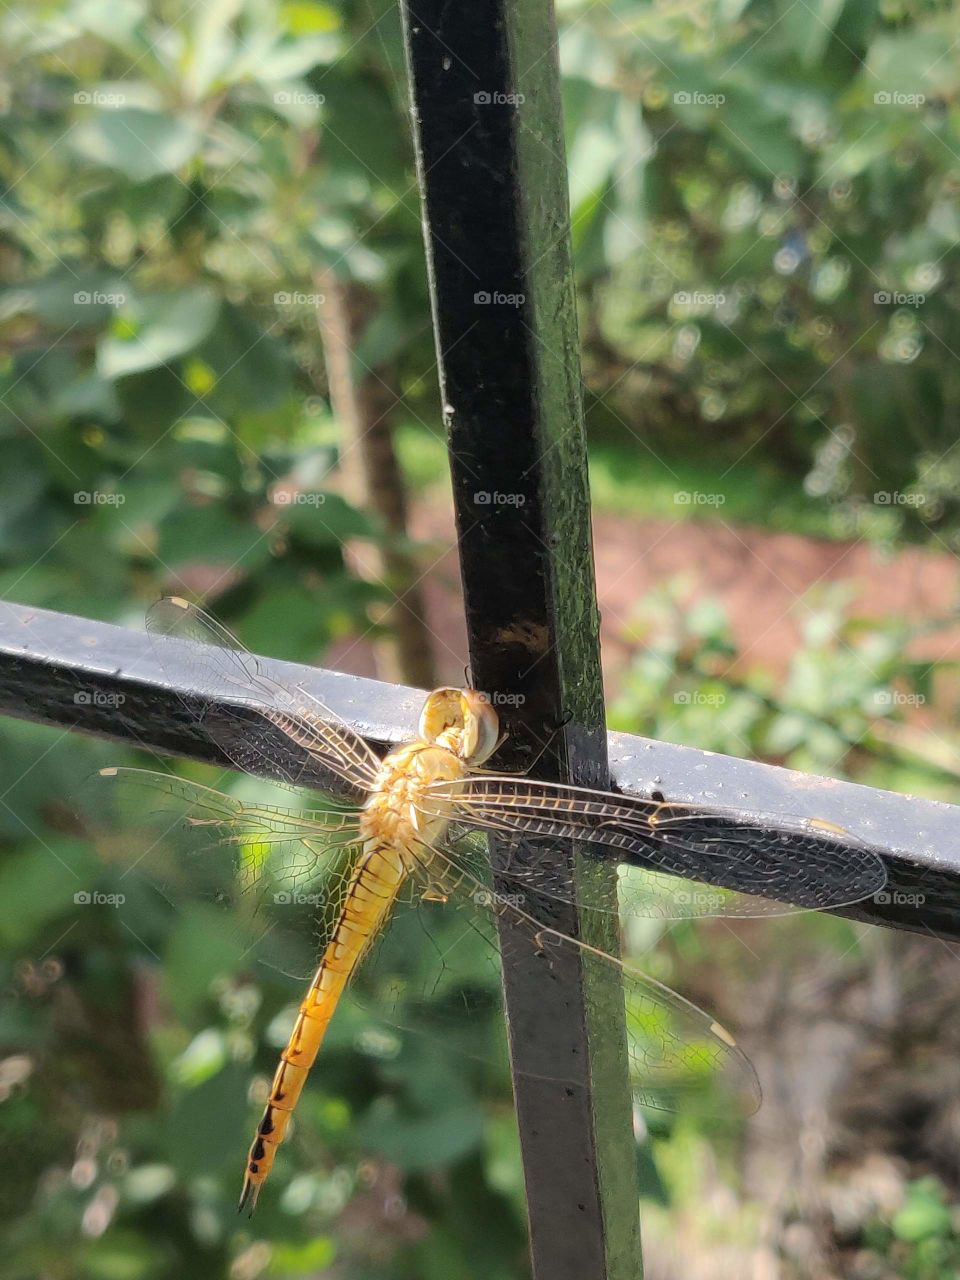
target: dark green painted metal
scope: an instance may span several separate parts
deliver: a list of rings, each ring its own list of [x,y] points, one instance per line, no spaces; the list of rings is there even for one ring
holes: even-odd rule
[[[442,0],[416,0],[403,6],[442,392],[449,444],[473,679],[500,702],[511,736],[502,758],[507,768],[526,768],[561,720],[568,721],[533,767],[535,776],[603,784],[607,774],[587,473],[554,19],[547,0],[513,0],[451,7]],[[642,1273],[636,1170],[621,989],[578,953],[550,966],[536,962],[528,947],[511,947],[511,926],[502,922],[501,941],[515,1092],[527,1193],[533,1273],[538,1280],[633,1280]],[[610,868],[582,861],[570,847],[558,847],[553,872],[559,885],[575,884],[581,908],[547,912],[546,902],[528,898],[527,909],[604,950],[617,951],[615,916],[582,909],[587,902],[616,894]],[[580,1064],[576,1089],[556,1085],[548,1068],[559,1058]]]

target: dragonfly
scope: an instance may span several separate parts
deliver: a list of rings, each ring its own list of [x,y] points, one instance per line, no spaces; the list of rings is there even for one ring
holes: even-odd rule
[[[96,782],[116,804],[95,804],[96,823],[141,834],[129,857],[145,866],[183,857],[208,871],[214,894],[222,893],[222,876],[233,877],[254,909],[307,901],[318,932],[316,960],[249,1149],[238,1208],[253,1212],[338,1004],[354,974],[402,901],[450,902],[489,924],[481,931],[492,947],[504,938],[547,963],[577,953],[604,970],[622,993],[631,1079],[638,1102],[673,1111],[718,1077],[748,1115],[761,1104],[757,1074],[731,1034],[702,1009],[621,959],[563,931],[554,920],[576,893],[558,877],[552,851],[561,840],[632,865],[616,902],[592,902],[592,909],[671,920],[708,916],[746,917],[853,904],[881,890],[887,877],[880,857],[827,822],[768,820],[759,815],[642,798],[491,770],[487,764],[504,740],[496,708],[485,694],[473,688],[440,687],[425,698],[415,738],[381,756],[351,727],[303,687],[278,681],[227,629],[194,604],[171,596],[150,608],[147,631],[175,642],[177,672],[190,671],[192,689],[217,688],[218,703],[193,693],[184,708],[239,771],[269,776],[297,792],[298,802],[289,806],[251,802],[166,772],[124,767],[102,770]],[[689,884],[697,878],[737,884],[738,893]],[[494,892],[487,844],[491,837],[499,852]],[[161,664],[171,646],[156,645]],[[223,715],[224,690],[232,713]]]

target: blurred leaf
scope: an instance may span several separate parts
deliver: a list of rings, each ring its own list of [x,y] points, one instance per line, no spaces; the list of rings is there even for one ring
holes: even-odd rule
[[[341,15],[333,5],[321,3],[310,3],[303,0],[287,0],[279,7],[284,22],[291,33],[297,36],[337,30],[341,24]]]
[[[954,91],[960,81],[960,72],[952,59],[943,57],[943,37],[937,30],[918,27],[897,32],[878,34],[870,45],[863,79],[876,91],[909,95]]]
[[[86,1242],[81,1259],[83,1280],[154,1280],[168,1255],[168,1250],[159,1242],[151,1242],[133,1230],[113,1230],[108,1237]]]
[[[268,561],[270,557],[269,531],[260,530],[254,523],[234,516],[218,505],[180,509],[161,522],[157,554],[163,564],[173,568],[182,568],[187,565],[205,566],[217,572],[212,582],[227,585],[232,574],[240,571],[249,572]]]
[[[190,1044],[173,1066],[172,1074],[179,1084],[195,1087],[211,1077],[224,1068],[227,1061],[227,1047],[220,1032],[212,1028],[205,1028]],[[232,962],[235,957],[229,953],[225,953],[228,962]],[[205,992],[191,993],[202,996]]]
[[[126,331],[102,339],[98,347],[97,362],[99,374],[106,379],[121,378],[165,365],[195,349],[210,334],[220,312],[221,300],[213,290],[200,286],[180,291],[139,299],[123,309],[121,315]]]
[[[346,540],[357,537],[370,537],[375,530],[369,517],[335,493],[312,492],[300,492],[294,495],[294,500],[277,506],[277,511],[292,534],[311,546],[342,546]]]
[[[657,1168],[653,1150],[648,1142],[638,1142],[636,1148],[639,1189],[641,1198],[649,1200],[665,1207],[670,1203],[669,1194]]]
[[[182,118],[130,107],[117,107],[98,110],[92,119],[83,121],[70,133],[70,145],[82,158],[118,171],[134,182],[144,182],[161,174],[179,171],[195,152],[200,142],[200,134],[197,128]]]
[[[801,6],[785,5],[781,19],[789,32],[792,43],[803,63],[808,66],[813,66],[822,58],[832,36],[833,32],[845,9],[848,0],[805,0]]]
[[[143,0],[76,0],[70,7],[70,18],[82,29],[105,40],[118,42],[128,39],[146,14],[147,8]]]
[[[333,1240],[327,1236],[319,1236],[304,1244],[281,1243],[274,1246],[270,1262],[269,1273],[281,1276],[302,1275],[312,1275],[331,1266],[336,1259],[337,1251]]]
[[[232,1161],[236,1161],[238,1186],[243,1169],[243,1158],[253,1132],[252,1116],[247,1100],[249,1070],[244,1064],[233,1063],[195,1088],[181,1092],[175,1103],[166,1128],[166,1141],[169,1158],[183,1173],[194,1176],[219,1174]]]
[[[165,959],[164,976],[171,1001],[176,1009],[183,1014],[210,998],[212,984],[217,977],[233,975],[239,969],[244,956],[244,944],[227,912],[197,904],[181,911],[170,939]],[[194,1061],[176,1068],[185,1070],[191,1081],[205,1082],[207,1073],[199,1068],[201,1064]],[[208,1039],[200,1042],[205,1051],[215,1043]],[[231,886],[224,886],[225,893]]]
[[[953,1218],[950,1208],[945,1204],[942,1186],[934,1178],[925,1178],[912,1183],[909,1188],[907,1203],[893,1216],[892,1227],[897,1239],[909,1242],[916,1242],[933,1237],[950,1235]]]
[[[741,89],[728,94],[728,100],[724,106],[721,125],[730,143],[740,154],[749,168],[764,182],[780,175],[794,175],[802,170],[803,160],[800,145],[792,135],[787,116],[773,113],[766,105],[761,96],[748,93]]]
[[[293,393],[292,358],[277,337],[252,317],[235,307],[224,305],[214,327],[211,323],[198,354],[209,375],[205,384],[191,387],[198,398],[206,398],[220,416],[229,417],[274,410]]]
[[[416,1117],[403,1115],[384,1097],[360,1123],[360,1134],[363,1143],[408,1172],[434,1168],[457,1160],[480,1145],[483,1132],[483,1112],[475,1105],[465,1104]]]
[[[166,1195],[176,1184],[176,1173],[172,1167],[161,1164],[144,1164],[130,1171],[123,1180],[122,1193],[125,1198],[134,1203],[141,1204],[151,1203]]]
[[[302,75],[317,65],[325,65],[333,62],[341,48],[340,42],[333,33],[303,37],[298,40],[276,44],[258,64],[256,70],[259,78],[270,82],[291,80]],[[322,8],[317,14],[322,14]]]
[[[397,198],[407,182],[404,164],[406,138],[398,137],[393,125],[394,117],[390,99],[375,82],[350,75],[341,66],[335,66],[325,74],[323,82],[325,96],[324,117],[327,128],[324,136],[332,164],[342,171],[355,172],[367,182],[393,190]]]
[[[335,632],[334,624],[336,611],[347,606],[342,585],[339,589],[331,584],[325,591],[313,594],[300,584],[283,585],[278,582],[268,589],[247,612],[244,619],[243,639],[254,652],[269,652],[290,660],[314,661]]]
[[[0,868],[0,935],[5,946],[18,949],[49,921],[68,915],[77,921],[76,894],[88,894],[97,882],[96,865],[88,845],[55,837],[48,833],[46,838],[37,840],[35,847],[7,860]]]

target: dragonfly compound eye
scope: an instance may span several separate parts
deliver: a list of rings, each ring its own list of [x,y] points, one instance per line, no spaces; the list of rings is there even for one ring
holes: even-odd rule
[[[476,690],[447,687],[435,690],[426,699],[420,719],[419,734],[424,741],[443,746],[471,764],[480,764],[491,755],[499,740],[499,719],[495,710],[485,695]]]

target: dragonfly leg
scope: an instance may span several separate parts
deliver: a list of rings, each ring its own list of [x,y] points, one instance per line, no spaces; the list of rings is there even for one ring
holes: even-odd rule
[[[445,903],[449,900],[449,894],[441,884],[429,883],[423,889],[420,895],[421,901]]]
[[[566,725],[570,723],[573,717],[572,712],[565,712],[559,722],[549,729],[547,736],[536,755],[522,769],[514,770],[497,770],[498,774],[505,776],[518,776],[525,777],[534,767],[549,749],[556,737]],[[491,753],[492,756],[499,749],[510,736],[509,732],[504,729]]]

